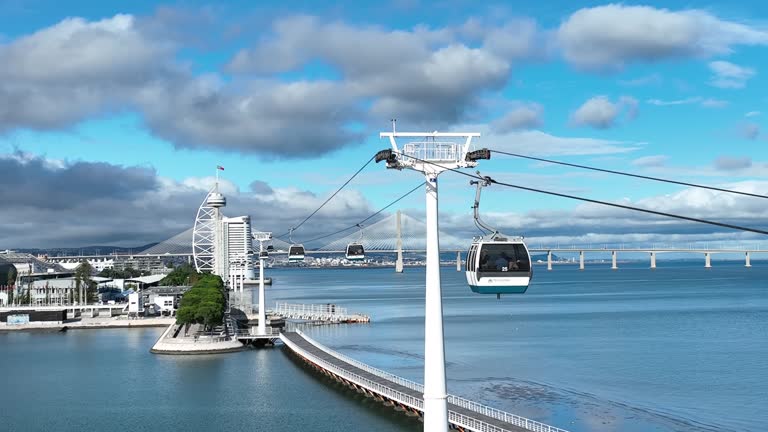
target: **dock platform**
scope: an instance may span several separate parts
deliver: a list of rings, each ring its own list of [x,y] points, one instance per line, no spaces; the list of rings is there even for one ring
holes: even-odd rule
[[[280,338],[289,349],[315,368],[354,389],[386,404],[418,416],[423,416],[423,385],[377,369],[336,352],[313,340],[299,331],[281,333]],[[567,431],[493,408],[452,395],[448,395],[448,412],[450,425],[460,431],[505,432],[567,432]]]

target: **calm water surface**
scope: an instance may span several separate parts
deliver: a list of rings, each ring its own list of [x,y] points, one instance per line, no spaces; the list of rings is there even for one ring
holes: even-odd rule
[[[768,295],[768,262],[746,270],[741,263],[714,262],[714,269],[704,270],[702,264],[664,263],[654,272],[646,264],[624,265],[617,272],[596,264],[579,273],[575,266],[557,266],[551,273],[537,266],[534,283],[526,295],[502,297],[474,295],[464,284],[463,274],[444,267],[443,282],[448,392],[576,432],[589,431],[659,432],[664,431],[768,431]],[[278,348],[204,357],[164,357],[147,353],[162,329],[118,330],[71,331],[65,334],[0,334],[0,366],[4,372],[0,422],[11,430],[72,430],[93,429],[156,430],[160,428],[195,430],[372,430],[420,430],[420,423],[381,407],[314,374]],[[267,290],[269,302],[335,303],[373,316],[372,324],[311,327],[305,330],[324,343],[348,355],[408,378],[423,381],[423,269],[409,269],[398,275],[390,269],[344,270],[271,270],[275,285]]]

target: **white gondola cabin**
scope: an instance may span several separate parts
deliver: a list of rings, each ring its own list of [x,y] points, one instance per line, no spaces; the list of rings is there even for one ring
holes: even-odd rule
[[[289,262],[296,262],[303,261],[305,257],[305,247],[301,244],[293,244],[289,246],[288,254],[288,258]]]
[[[466,279],[473,292],[484,294],[521,294],[526,292],[532,277],[532,265],[529,252],[522,238],[507,238],[497,234],[473,241],[469,249],[466,263]]]
[[[346,251],[346,259],[353,261],[359,261],[365,259],[365,254],[363,245],[358,243],[352,243],[347,246]]]

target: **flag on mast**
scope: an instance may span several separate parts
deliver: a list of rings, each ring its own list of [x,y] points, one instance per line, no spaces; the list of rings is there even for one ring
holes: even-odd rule
[[[217,165],[217,170],[219,170],[224,171],[224,167],[220,165]]]

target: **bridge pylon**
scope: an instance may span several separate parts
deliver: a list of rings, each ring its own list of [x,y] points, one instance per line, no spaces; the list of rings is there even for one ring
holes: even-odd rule
[[[401,212],[402,211],[398,210],[396,216],[396,247],[397,255],[395,267],[395,273],[402,273],[404,269],[403,262],[403,250],[402,233]]]

